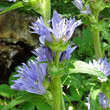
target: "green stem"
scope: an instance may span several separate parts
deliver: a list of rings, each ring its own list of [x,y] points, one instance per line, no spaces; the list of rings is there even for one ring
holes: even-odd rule
[[[57,50],[56,54],[55,65],[56,63],[56,68],[58,68],[59,62],[59,52]]]
[[[97,60],[101,57],[102,57],[101,49],[100,42],[100,32],[96,27],[99,22],[99,18],[98,20],[100,11],[95,9],[94,10],[94,5],[93,7],[91,3],[92,3],[91,1],[90,6],[92,13],[92,17],[90,19],[90,23],[89,23],[91,26],[92,35],[93,39],[93,43],[94,45],[96,58]]]
[[[95,51],[96,59],[100,59],[98,58],[102,57],[101,48],[100,44],[99,33],[100,33],[99,30],[95,29],[92,29],[93,40]]]
[[[61,110],[61,85],[60,76],[56,76],[52,78],[52,86],[53,100],[53,109],[51,110]],[[55,63],[57,69],[58,69],[59,61],[59,52],[56,52],[56,56]]]
[[[52,86],[53,101],[53,109],[51,110],[65,110],[64,102],[63,97],[61,83],[61,77],[59,74],[58,76],[52,77],[52,83],[51,88]],[[55,64],[57,69],[58,69],[59,63],[59,53],[57,50],[56,55]]]
[[[61,85],[60,76],[55,76],[57,77],[52,78],[52,87],[53,101],[53,106],[52,110],[61,110]]]

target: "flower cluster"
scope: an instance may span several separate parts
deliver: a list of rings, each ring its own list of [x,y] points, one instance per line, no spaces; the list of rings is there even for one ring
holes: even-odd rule
[[[80,11],[80,13],[89,14],[91,15],[92,13],[89,6],[90,5],[86,5],[84,8],[82,1],[83,0],[75,0],[72,2]],[[85,9],[85,10],[82,9],[86,8]]]
[[[76,27],[77,27],[82,24],[81,20],[75,21],[75,18],[72,19],[71,17],[68,21],[66,18],[61,18],[63,17],[54,10],[53,17],[48,23],[51,23],[52,25],[52,29],[51,27],[47,27],[44,22],[41,16],[35,23],[32,23],[32,25],[34,25],[29,27],[34,30],[34,31],[30,33],[35,33],[39,35],[40,35],[40,39],[39,37],[41,43],[44,45],[45,44],[45,40],[49,42],[50,44],[54,39],[57,43],[58,42],[61,40],[63,41],[63,43],[67,42],[71,37]]]
[[[31,52],[37,56],[35,61],[28,61],[28,67],[27,65],[23,63],[22,65],[24,66],[20,67],[19,65],[17,72],[19,73],[13,77],[19,77],[18,79],[13,81],[14,83],[11,87],[12,89],[21,90],[33,93],[42,95],[47,93],[46,92],[46,91],[43,85],[44,80],[45,82],[45,77],[47,74],[47,69],[46,71],[47,64],[45,63],[38,63],[40,62],[49,60],[47,61],[51,62],[53,60],[56,55],[56,54],[54,51],[53,54],[55,56],[52,56],[52,51],[47,47],[40,46],[42,47],[38,48],[37,48],[33,51]],[[72,48],[71,48],[69,44],[66,50],[67,51],[62,52],[58,55],[60,55],[60,61],[67,60],[65,59],[69,60],[71,56],[71,54],[74,50],[76,47],[76,46]]]
[[[49,23],[52,22],[52,26],[53,28],[48,27],[45,25],[43,20],[41,16],[34,24],[33,22],[33,26],[29,26],[34,30],[32,33],[36,33],[40,35],[40,42],[42,45],[38,48],[37,48],[33,51],[32,52],[36,57],[34,61],[33,60],[29,61],[28,62],[28,67],[27,65],[23,63],[21,68],[19,65],[17,72],[18,74],[13,77],[18,77],[18,79],[13,81],[15,83],[10,87],[13,89],[21,90],[33,93],[42,95],[47,93],[45,87],[44,82],[49,81],[45,79],[46,75],[48,75],[49,74],[47,70],[48,63],[56,62],[55,61],[56,55],[56,51],[52,50],[50,49],[52,48],[46,47],[44,46],[45,42],[45,40],[50,43],[54,41],[52,40],[56,40],[56,42],[59,42],[61,39],[63,42],[63,43],[67,42],[71,37],[75,28],[81,24],[81,21],[75,21],[75,18],[67,20],[66,18],[62,18],[62,16],[55,11],[54,12],[53,17],[49,22]],[[59,61],[61,62],[65,60],[69,60],[71,56],[71,53],[75,50],[76,46],[75,45],[72,49],[68,43],[66,50],[65,48],[65,51],[59,51]]]
[[[20,77],[16,80],[13,80],[14,84],[10,87],[13,89],[25,91],[33,93],[42,95],[47,93],[46,92],[46,91],[43,85],[43,81],[45,80],[46,73],[47,75],[46,68],[46,64],[44,63],[38,64],[37,66],[36,62],[32,61],[28,61],[28,67],[27,65],[23,63],[22,66],[24,67],[20,67],[19,65],[17,72],[20,73],[13,76],[16,77]]]
[[[109,74],[110,76],[110,63],[108,61],[107,63],[107,58],[104,59],[104,61],[101,57],[98,61],[94,60],[93,59],[93,64],[90,60],[89,63],[90,65],[95,67],[99,70],[103,72],[103,73],[106,78]],[[106,81],[108,79],[103,79],[99,77],[97,78],[102,82]]]

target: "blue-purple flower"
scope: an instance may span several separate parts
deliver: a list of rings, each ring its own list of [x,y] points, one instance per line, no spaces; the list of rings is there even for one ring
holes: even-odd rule
[[[99,93],[99,104],[104,108],[102,109],[106,109],[109,105],[110,107],[107,96],[103,93]]]
[[[53,58],[51,50],[47,47],[45,47],[41,46],[41,47],[34,49],[35,50],[31,52],[38,58],[35,59],[39,62],[43,61],[47,61],[47,59],[50,63],[53,59]]]
[[[11,1],[16,2],[16,0],[15,0],[8,0],[9,2],[13,2]]]
[[[107,63],[107,58],[104,59],[104,61],[101,57],[98,61],[94,60],[93,59],[93,63],[90,61],[89,60],[89,64],[95,67],[99,70],[103,72],[103,73],[106,78],[109,74],[110,76],[110,63],[108,61]],[[99,77],[97,78],[102,82],[107,81],[107,79],[103,79]]]
[[[42,45],[43,44],[44,45],[46,39],[48,42],[52,42],[53,40],[51,35],[49,31],[48,30],[48,29],[43,20],[42,17],[38,18],[38,20],[34,23],[31,24],[34,25],[29,27],[35,31],[30,31],[31,33],[35,33],[40,35],[40,38],[39,39]]]
[[[54,10],[53,17],[48,23],[52,23],[52,28],[50,27],[48,27],[45,25],[43,20],[41,16],[40,19],[39,19],[34,23],[31,24],[34,25],[29,27],[34,30],[34,31],[30,33],[35,33],[40,35],[40,39],[39,37],[41,43],[44,45],[45,44],[45,40],[49,42],[50,44],[54,39],[57,43],[58,42],[61,40],[63,41],[63,43],[67,42],[71,37],[76,27],[77,27],[82,24],[81,20],[75,21],[75,18],[71,19],[71,17],[68,21],[66,18],[62,18],[62,16],[55,11]]]
[[[76,46],[75,46],[71,48],[69,44],[67,48],[64,52],[61,52],[60,57],[60,61],[67,60],[69,60],[71,57],[71,53],[78,47]]]
[[[47,61],[47,60],[51,63],[52,59],[54,62],[55,55],[56,57],[56,52],[53,52],[53,55],[52,52],[48,47],[44,47],[42,46],[39,48],[37,48],[33,51],[31,52],[37,56],[35,61],[31,60],[32,61],[28,61],[28,66],[24,63],[22,63],[22,67],[19,66],[17,72],[19,74],[14,75],[14,77],[18,77],[18,79],[17,80],[13,80],[14,84],[10,87],[13,89],[25,91],[32,93],[39,94],[41,95],[46,94],[46,91],[43,85],[43,83],[45,80],[45,76],[47,75],[47,71],[46,69],[47,65],[46,63],[42,63],[42,61]],[[65,59],[69,60],[71,56],[71,54],[74,50],[76,47],[76,46],[72,48],[71,48],[69,44],[68,47],[66,51],[62,52],[59,53],[60,57],[59,61],[67,60]]]
[[[36,62],[32,61],[28,61],[28,66],[24,63],[22,63],[22,67],[19,66],[17,72],[19,73],[13,76],[15,77],[19,77],[18,78],[17,80],[13,80],[14,84],[10,87],[13,89],[25,91],[32,93],[39,94],[41,95],[46,94],[46,91],[43,85],[43,83],[45,80],[45,76],[47,75],[46,66],[47,64],[46,63],[42,63],[37,65]]]
[[[89,14],[91,15],[92,13],[89,6],[90,5],[86,5],[84,8],[82,1],[83,0],[75,0],[72,2],[80,11],[80,13]],[[84,9],[85,7],[85,11]]]
[[[56,56],[56,52],[53,51],[53,53],[50,48],[41,46],[40,48],[37,48],[33,51],[31,52],[38,57],[36,58],[38,62],[45,61],[47,61],[47,59],[50,63],[53,59],[53,62]],[[71,48],[69,44],[67,48],[64,52],[60,52],[59,55],[60,59],[58,59],[62,62],[64,60],[69,60],[71,57],[71,53],[75,50],[77,46],[75,46]]]

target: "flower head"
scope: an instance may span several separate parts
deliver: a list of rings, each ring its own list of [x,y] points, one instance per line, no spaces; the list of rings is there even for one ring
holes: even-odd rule
[[[109,105],[110,106],[108,102],[108,98],[107,97],[104,93],[99,93],[99,101],[100,105],[104,108],[102,109],[106,109]]]
[[[91,15],[92,13],[89,6],[90,5],[86,5],[84,8],[82,1],[83,0],[75,0],[72,2],[80,11],[80,13],[89,14]],[[85,9],[85,10],[82,9],[86,8]]]
[[[45,40],[49,42],[50,44],[54,39],[57,43],[58,42],[61,40],[63,41],[63,43],[67,42],[71,37],[76,27],[77,27],[82,24],[81,20],[75,21],[75,18],[67,20],[66,18],[61,18],[63,17],[59,14],[57,13],[59,12],[54,11],[53,16],[53,18],[48,22],[51,23],[52,23],[52,28],[50,27],[46,27],[46,25],[45,25],[43,20],[42,19],[42,18],[39,19],[34,23],[31,24],[34,25],[29,27],[35,31],[31,32],[32,33],[36,33],[40,35],[40,41],[44,46]]]
[[[36,57],[37,55],[37,61],[39,62],[43,61],[47,61],[48,60],[50,62],[55,59],[56,55],[56,52],[52,51],[54,52],[50,51],[52,50],[47,47],[40,46],[42,47],[38,48],[37,48],[33,51],[32,52]],[[61,63],[63,60],[69,60],[71,57],[71,53],[75,50],[77,46],[74,46],[72,49],[70,46],[69,44],[67,48],[64,52],[60,52],[59,54]]]
[[[89,63],[89,64],[95,67],[99,70],[103,72],[103,73],[106,78],[109,74],[110,76],[110,63],[108,61],[107,63],[107,58],[104,59],[104,61],[101,57],[98,61],[94,60],[93,59],[93,64],[90,60]],[[100,80],[102,81],[100,82],[106,81],[108,79],[103,79],[99,77],[97,78]]]
[[[23,63],[22,65],[24,66],[22,67],[19,66],[17,72],[20,73],[16,75],[13,77],[18,77],[18,78],[17,80],[13,80],[14,84],[10,87],[13,89],[25,91],[32,93],[39,94],[41,95],[46,94],[46,91],[43,85],[43,81],[45,80],[46,73],[47,75],[46,69],[46,65],[45,63],[39,64],[37,66],[36,62],[32,61],[28,61],[28,67],[27,65]]]

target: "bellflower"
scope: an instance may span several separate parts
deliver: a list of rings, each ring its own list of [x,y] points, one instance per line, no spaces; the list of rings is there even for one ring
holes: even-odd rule
[[[53,17],[48,23],[52,23],[52,28],[50,27],[48,27],[45,25],[43,20],[41,16],[40,19],[39,19],[34,23],[31,24],[34,25],[29,27],[34,30],[34,31],[30,33],[35,33],[41,36],[40,37],[40,39],[39,37],[41,43],[44,45],[45,41],[45,40],[49,42],[50,44],[54,39],[57,43],[58,42],[61,40],[63,41],[63,43],[67,42],[71,37],[76,27],[77,27],[82,24],[81,20],[75,21],[74,17],[73,19],[71,19],[67,20],[66,18],[62,18],[62,16],[55,11],[54,10]]]
[[[12,2],[16,2],[16,0],[8,0],[9,2],[14,1]]]
[[[17,80],[13,80],[14,84],[10,87],[13,89],[25,91],[32,93],[39,94],[41,95],[46,94],[46,91],[43,85],[43,83],[45,79],[46,73],[47,75],[46,69],[46,65],[45,63],[41,63],[37,65],[36,66],[36,62],[32,61],[28,61],[28,67],[25,63],[21,64],[24,66],[22,67],[19,66],[17,72],[19,73],[16,75],[14,75],[14,77],[18,77],[18,78]]]
[[[37,48],[33,51],[32,52],[36,57],[37,55],[37,60],[38,62],[43,61],[47,61],[48,60],[50,62],[55,59],[56,55],[56,52],[53,51],[53,54],[50,48],[41,46],[40,48]],[[64,52],[60,52],[59,55],[61,63],[63,60],[69,60],[71,56],[71,53],[75,50],[77,46],[74,46],[72,49],[69,44],[67,48]]]
[[[40,46],[42,47],[38,48],[34,49],[35,50],[31,52],[36,56],[38,57],[36,58],[38,62],[45,61],[49,60],[47,61],[52,62],[50,61],[54,59],[52,57],[51,50],[47,47]]]
[[[90,9],[89,5],[87,5],[85,6],[85,10],[83,10],[84,8],[82,1],[83,0],[75,0],[71,2],[80,10],[80,13],[89,14],[91,15],[92,13]]]
[[[104,59],[104,61],[101,57],[98,61],[94,60],[93,59],[93,64],[90,60],[89,63],[89,64],[95,67],[99,70],[103,72],[103,73],[106,78],[109,74],[110,76],[110,63],[108,61],[107,63],[107,58]],[[99,77],[97,78],[102,82],[106,81],[108,79],[103,79]]]
[[[69,44],[67,48],[64,52],[62,52],[60,56],[61,56],[60,59],[60,61],[67,60],[69,60],[71,58],[71,54],[77,47],[78,46],[74,46],[72,49]]]
[[[34,30],[35,31],[30,31],[31,33],[35,33],[41,36],[40,37],[39,39],[42,45],[43,44],[44,45],[46,39],[48,42],[52,42],[53,40],[51,35],[49,31],[48,30],[48,29],[45,24],[41,16],[39,19],[38,17],[38,20],[34,23],[31,24],[34,26],[29,26],[30,28]]]
[[[102,109],[106,109],[109,105],[110,106],[108,102],[108,98],[107,97],[104,93],[99,93],[99,101],[100,105],[104,108]]]

